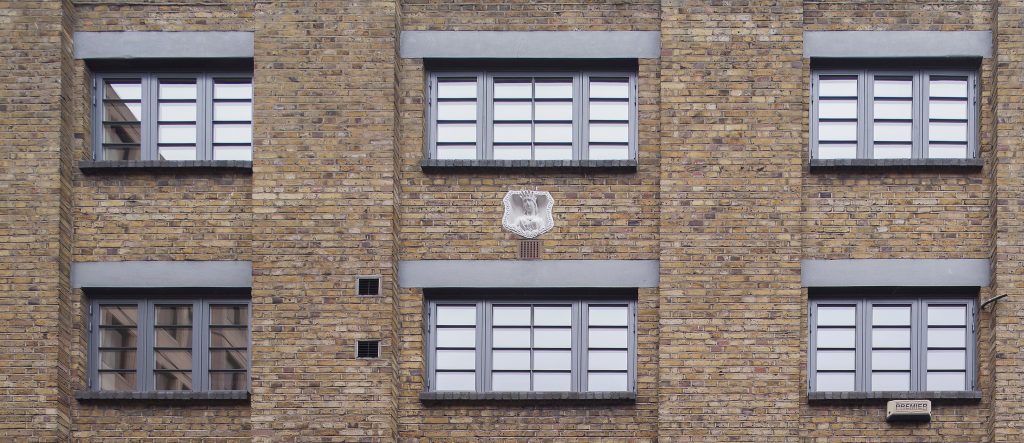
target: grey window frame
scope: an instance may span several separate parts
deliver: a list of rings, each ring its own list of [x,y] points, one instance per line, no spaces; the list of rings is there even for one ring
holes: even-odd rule
[[[196,79],[197,88],[196,143],[196,160],[214,160],[213,123],[213,86],[216,79],[248,79],[252,85],[253,72],[239,71],[156,70],[154,71],[127,71],[97,72],[93,74],[92,101],[92,129],[93,159],[103,160],[103,146],[104,84],[107,80],[130,79],[140,79],[142,93],[142,122],[140,126],[140,159],[144,161],[160,161],[158,151],[158,135],[159,123],[156,118],[159,114],[158,88],[160,79]],[[255,94],[249,100],[255,107]],[[254,123],[250,120],[250,131]],[[250,143],[250,151],[255,147]]]
[[[209,381],[210,305],[245,305],[248,313],[247,328],[247,364],[245,393],[251,389],[252,349],[252,307],[251,300],[242,298],[206,297],[191,298],[171,297],[157,297],[131,298],[109,297],[91,299],[89,303],[88,330],[89,355],[88,360],[88,390],[99,391],[99,357],[100,305],[136,305],[138,310],[136,354],[136,389],[129,392],[240,392],[242,391],[214,390],[209,389]],[[192,377],[193,389],[189,391],[162,391],[155,389],[155,358],[154,317],[155,307],[159,305],[189,305],[193,305],[192,336]]]
[[[572,305],[571,390],[566,392],[587,392],[588,363],[587,352],[589,346],[586,328],[588,311],[587,307],[591,305],[626,305],[628,310],[627,319],[627,392],[636,392],[637,341],[637,318],[635,298],[614,298],[574,297],[538,298],[484,297],[486,298],[432,298],[427,301],[425,309],[425,342],[426,370],[425,390],[431,392],[508,392],[491,390],[492,348],[492,307],[496,305],[506,306],[529,305]],[[438,305],[472,305],[476,307],[475,343],[476,356],[475,367],[475,391],[436,391],[434,383],[436,376],[436,338],[437,334],[436,311]]]
[[[438,79],[443,78],[459,78],[474,79],[477,84],[477,95],[476,99],[477,117],[476,160],[492,160],[494,156],[493,128],[494,122],[493,115],[494,101],[490,93],[493,89],[495,77],[502,78],[571,77],[573,81],[573,124],[572,160],[589,160],[589,84],[591,78],[616,77],[628,77],[628,106],[629,110],[628,123],[629,139],[628,144],[628,160],[637,159],[638,133],[638,72],[633,70],[517,70],[497,69],[495,70],[431,70],[427,79],[426,136],[426,158],[437,159],[437,102]]]
[[[920,69],[879,68],[860,69],[816,68],[812,70],[811,94],[810,135],[811,159],[819,159],[818,116],[820,81],[821,76],[856,76],[858,84],[857,107],[857,159],[874,159],[873,152],[873,83],[872,79],[876,76],[913,76],[913,81],[911,159],[929,159],[927,150],[929,142],[929,95],[927,79],[931,76],[966,76],[968,81],[967,146],[967,159],[977,158],[979,142],[979,122],[980,118],[978,74],[976,69],[953,68],[949,69],[934,68]]]
[[[921,392],[927,390],[927,353],[928,349],[927,336],[928,329],[927,318],[927,307],[935,305],[967,305],[966,332],[965,391],[974,391],[977,387],[977,323],[976,300],[971,298],[953,297],[915,297],[907,296],[887,297],[873,296],[862,297],[827,296],[812,298],[808,304],[808,392],[830,392],[816,390],[817,367],[817,333],[818,327],[815,314],[819,306],[844,305],[856,305],[855,330],[855,388],[852,392],[879,392],[871,389],[871,379],[872,371],[871,356],[873,347],[872,336],[871,307],[878,305],[911,305],[910,388],[908,392]]]

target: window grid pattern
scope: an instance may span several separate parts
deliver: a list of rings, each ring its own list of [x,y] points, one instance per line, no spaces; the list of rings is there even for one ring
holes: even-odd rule
[[[98,376],[97,381],[99,390],[132,390],[136,386],[139,355],[138,350],[138,309],[137,305],[110,304],[101,306],[98,313]]]
[[[496,391],[569,391],[573,389],[572,378],[572,329],[573,305],[536,305],[494,304],[491,308],[491,390]]]
[[[153,372],[155,383],[155,391],[185,391],[192,390],[193,384],[194,347],[193,332],[193,304],[162,304],[155,304],[153,310],[154,314],[153,329],[154,345]]]

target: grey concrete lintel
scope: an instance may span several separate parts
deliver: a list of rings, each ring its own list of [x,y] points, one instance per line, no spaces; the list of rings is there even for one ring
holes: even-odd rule
[[[254,32],[236,31],[189,32],[130,32],[75,32],[74,37],[74,56],[78,59],[148,59],[171,58],[252,58],[254,54]]]
[[[848,260],[802,260],[801,265],[802,286],[807,287],[854,287],[877,286],[915,287],[985,287],[989,285],[990,277],[990,264],[988,259],[850,259]]]
[[[559,59],[564,58],[603,59],[658,58],[660,54],[660,33],[656,31],[402,31],[400,38],[400,53],[402,58],[516,58]]]
[[[659,282],[659,260],[532,260],[528,261],[510,260],[420,260],[399,262],[399,285],[404,288],[626,288],[657,287]]]
[[[248,261],[122,261],[118,262],[80,262],[72,264],[72,287],[77,288],[158,288],[190,287],[203,288],[246,288],[252,286],[252,263]]]
[[[804,58],[883,58],[906,57],[980,57],[987,58],[992,56],[992,35],[990,31],[805,31],[804,36]]]

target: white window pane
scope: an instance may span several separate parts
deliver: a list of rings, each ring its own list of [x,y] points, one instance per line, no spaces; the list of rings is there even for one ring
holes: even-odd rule
[[[475,356],[476,354],[474,350],[436,350],[436,369],[442,369],[457,370],[461,369],[470,370],[475,369]]]
[[[494,98],[503,99],[511,98],[524,99],[532,98],[533,94],[532,92],[533,86],[531,82],[509,82],[500,80],[496,80],[494,84]]]
[[[476,102],[438,102],[438,113],[437,118],[440,120],[476,120],[477,116]]]
[[[493,338],[493,347],[529,348],[531,343],[530,328],[495,328],[492,330]]]
[[[818,159],[849,159],[856,158],[856,152],[857,146],[854,144],[818,144]]]
[[[928,347],[966,347],[966,330],[958,328],[929,328],[927,332]]]
[[[447,160],[460,159],[476,159],[476,145],[444,145],[442,146],[437,146],[437,159]]]
[[[475,372],[437,372],[435,375],[435,389],[439,391],[475,391]]]
[[[872,370],[910,370],[910,351],[896,350],[876,350],[871,353]]]
[[[855,351],[850,351],[816,351],[816,366],[818,370],[855,370]]]
[[[966,367],[966,352],[963,350],[929,350],[927,353],[927,370],[964,370]]]
[[[565,370],[567,371],[571,369],[571,351],[534,351],[534,370]]]
[[[571,143],[573,139],[573,128],[572,124],[535,124],[535,142],[560,143]]]
[[[820,100],[818,107],[819,118],[834,118],[853,119],[857,118],[857,100]]]
[[[538,102],[534,104],[536,112],[536,120],[543,121],[557,120],[568,121],[573,120],[572,109],[572,102]]]
[[[967,142],[967,123],[945,122],[929,122],[929,141],[952,141]]]
[[[530,160],[532,156],[531,146],[527,145],[499,145],[494,147],[494,151],[493,155],[495,160]]]
[[[819,122],[818,139],[828,141],[853,141],[857,139],[857,126],[856,122]]]
[[[539,328],[534,330],[534,335],[533,346],[536,348],[571,348],[572,344],[572,338],[571,329],[567,328]]]
[[[966,325],[966,306],[951,306],[933,305],[928,307],[927,313],[928,319],[928,325],[932,326],[953,325]]]
[[[104,121],[110,121],[127,122],[142,121],[142,103],[126,103],[114,102],[104,104],[105,114]],[[194,104],[184,104],[194,107]]]
[[[906,391],[910,390],[910,374],[903,372],[872,372],[871,391]]]
[[[588,310],[589,325],[600,326],[628,326],[628,308],[624,306],[590,306]]]
[[[594,392],[599,391],[628,391],[627,373],[596,373],[592,372],[588,374],[588,391]]]
[[[876,326],[884,325],[903,326],[910,326],[910,306],[873,306],[872,311],[872,324]]]
[[[627,370],[628,366],[627,351],[596,351],[592,350],[588,352],[588,370]]]
[[[967,80],[931,80],[929,83],[929,97],[948,97],[967,98]]]
[[[836,329],[822,328],[817,329],[817,348],[855,348],[855,329],[851,328]]]
[[[197,158],[195,146],[162,146],[158,148],[160,160],[169,160],[173,161],[182,160],[196,160]]]
[[[852,373],[824,373],[820,372],[816,374],[816,382],[815,391],[853,391],[855,388],[855,375]]]
[[[873,108],[873,117],[876,119],[912,119],[912,101],[875,101]]]
[[[158,119],[161,121],[196,121],[196,103],[159,103],[159,115]]]
[[[476,306],[460,306],[442,305],[437,307],[437,319],[436,323],[439,325],[463,325],[472,326],[476,324]]]
[[[528,306],[493,306],[493,324],[501,326],[508,325],[522,325],[529,326],[531,323],[531,308]]]
[[[106,99],[122,100],[141,100],[142,96],[142,87],[138,80],[129,80],[119,81],[111,80],[106,83],[105,96]]]
[[[253,88],[251,83],[231,82],[216,82],[214,86],[214,99],[252,99],[253,95]]]
[[[628,103],[624,102],[590,102],[589,120],[621,120],[626,121],[629,117],[628,113],[629,109]]]
[[[477,135],[477,126],[473,123],[442,123],[437,125],[437,141],[444,143],[475,143]]]
[[[959,391],[966,390],[966,374],[962,372],[930,372],[927,374],[926,389],[930,391]]]
[[[874,80],[874,97],[912,97],[912,88],[913,82],[910,80]]]
[[[589,347],[614,348],[626,348],[628,344],[628,332],[626,328],[607,329],[601,328],[589,328],[588,343]]]
[[[910,142],[912,135],[912,123],[878,122],[874,122],[874,141],[903,141]]]
[[[436,346],[441,347],[465,347],[470,348],[475,347],[476,336],[476,332],[474,328],[437,328]]]
[[[571,146],[537,146],[534,151],[535,160],[572,160],[572,147]]]
[[[818,306],[817,311],[817,325],[822,326],[855,326],[856,307],[852,306]]]
[[[618,142],[625,143],[629,141],[629,125],[625,123],[591,123],[589,126],[589,137],[591,142]]]
[[[223,121],[252,121],[252,103],[224,102],[214,103],[214,120]]]
[[[523,373],[519,372],[515,373],[497,372],[492,373],[491,388],[492,391],[517,391],[521,392],[530,391],[530,372]]]
[[[530,124],[494,124],[493,130],[494,132],[493,136],[495,142],[508,143],[530,143],[532,140],[531,136],[532,128]]]
[[[534,306],[534,325],[541,326],[571,326],[571,306]]]
[[[589,160],[626,160],[630,159],[628,145],[591,145],[589,148]]]
[[[561,81],[555,82],[542,80],[538,80],[535,85],[535,98],[572,98],[573,90],[573,85],[570,79],[566,79],[566,81]]]
[[[195,83],[166,83],[162,81],[159,85],[159,99],[189,99],[193,100],[197,98],[196,93],[197,89]]]
[[[873,158],[878,159],[902,159],[911,158],[912,154],[912,147],[909,145],[875,145],[873,151]]]
[[[532,120],[532,104],[529,102],[494,102],[494,120],[498,121],[505,120]]]
[[[821,77],[819,81],[819,97],[854,97],[858,96],[857,79],[838,79],[825,77]]]
[[[438,98],[476,98],[477,94],[477,88],[476,81],[471,80],[467,81],[466,80],[452,81],[439,80],[438,85]]]
[[[592,80],[590,83],[590,98],[628,98],[629,94],[628,81],[606,81]]]
[[[197,134],[195,125],[161,125],[158,130],[159,143],[195,143]]]
[[[252,143],[252,130],[250,124],[214,124],[214,143]]]
[[[949,101],[931,100],[929,103],[929,118],[934,119],[968,119],[968,107],[966,101]]]
[[[571,390],[571,374],[567,373],[533,373],[534,383],[533,390],[536,391],[559,391],[558,392]]]
[[[530,370],[530,350],[494,350],[492,358],[492,368],[495,370]]]
[[[928,150],[928,158],[967,158],[967,144],[962,145],[929,145]]]
[[[214,160],[229,160],[252,161],[252,146],[214,146]]]
[[[872,331],[872,347],[877,348],[910,348],[910,328],[874,328]]]

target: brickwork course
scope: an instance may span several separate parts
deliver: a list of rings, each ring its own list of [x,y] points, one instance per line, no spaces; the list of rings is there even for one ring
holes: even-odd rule
[[[0,442],[156,441],[160,442],[511,441],[753,442],[1024,442],[1024,70],[1024,0],[850,0],[807,1],[611,0],[0,0],[0,189],[0,319]],[[637,290],[636,400],[632,401],[421,401],[426,376],[423,290],[398,286],[400,260],[516,260],[518,237],[501,229],[502,198],[507,191],[528,188],[552,192],[556,226],[541,237],[541,260],[660,260],[660,285]],[[424,60],[399,57],[401,31],[660,31],[661,57],[638,60],[638,166],[635,170],[491,169],[424,171],[426,71]],[[801,286],[801,259],[990,259],[991,285],[980,290],[979,300],[1006,293],[1008,297],[978,313],[977,346],[979,401],[936,401],[928,423],[886,423],[884,400],[808,401],[808,289]],[[993,52],[978,68],[981,168],[812,171],[809,165],[811,60],[803,56],[804,31],[991,31]],[[245,401],[77,400],[74,393],[88,389],[88,297],[71,283],[72,262],[243,260],[253,262],[251,396]],[[166,168],[84,171],[78,166],[92,159],[92,66],[73,57],[75,31],[249,31],[255,34],[253,152],[251,169]],[[381,276],[381,295],[360,298],[355,291],[358,276]],[[381,340],[380,359],[355,359],[355,343],[363,339]]]

